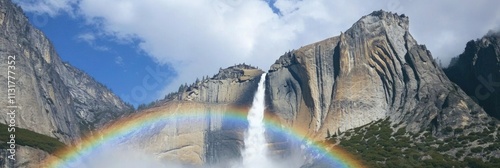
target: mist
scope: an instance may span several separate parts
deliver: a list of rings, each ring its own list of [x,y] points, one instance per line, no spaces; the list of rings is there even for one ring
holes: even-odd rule
[[[129,146],[122,146],[118,147],[114,145],[110,145],[104,149],[94,150],[86,156],[77,158],[79,159],[63,166],[65,167],[74,168],[112,168],[135,167],[160,168],[158,167],[173,168],[214,168],[227,167],[229,164],[229,168],[253,167],[270,168],[298,168],[307,163],[306,160],[310,155],[308,155],[298,147],[291,149],[291,153],[284,158],[277,156],[269,156],[269,162],[265,165],[261,163],[253,163],[253,165],[244,165],[241,159],[231,160],[227,163],[219,163],[211,165],[195,165],[192,163],[184,163],[178,160],[172,160],[161,158],[154,154],[144,151],[140,149],[132,148]],[[308,162],[311,162],[310,158]]]

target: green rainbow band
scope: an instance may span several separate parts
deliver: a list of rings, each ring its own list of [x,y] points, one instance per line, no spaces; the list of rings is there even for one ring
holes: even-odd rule
[[[142,129],[151,126],[152,124],[175,120],[193,118],[207,117],[209,115],[220,115],[225,119],[229,119],[233,121],[246,121],[246,110],[242,109],[232,109],[221,113],[211,114],[204,112],[187,112],[167,113],[159,111],[141,114],[122,119],[107,127],[106,127],[96,135],[88,136],[73,146],[56,152],[56,156],[59,156],[60,158],[51,157],[44,162],[43,167],[47,167],[56,168],[65,167],[66,164],[76,160],[88,153],[90,153],[98,147],[116,139],[127,135],[136,130]],[[337,164],[335,165],[342,167],[363,167],[361,163],[355,159],[348,153],[340,149],[324,143],[313,143],[308,147],[311,147],[323,154],[329,159]],[[280,131],[297,140],[302,140],[308,138],[299,132],[284,128],[279,122],[270,118],[266,118],[264,122],[267,128]]]

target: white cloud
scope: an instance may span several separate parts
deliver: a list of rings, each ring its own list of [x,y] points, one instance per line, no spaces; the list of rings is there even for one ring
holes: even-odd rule
[[[28,12],[32,12],[38,14],[47,14],[52,17],[57,16],[59,13],[64,12],[71,14],[72,14],[73,10],[74,10],[73,5],[75,5],[76,4],[78,0],[12,0],[16,3],[22,7],[24,11]]]
[[[124,63],[123,57],[119,56],[115,57],[115,63],[118,65],[123,65]]]
[[[96,38],[94,34],[90,33],[84,33],[77,36],[77,38],[78,40],[83,41],[87,43],[93,43]]]
[[[108,47],[99,45],[95,42],[97,38],[95,34],[87,32],[88,33],[83,33],[76,36],[76,39],[79,41],[87,43],[89,46],[96,50],[101,51],[108,51],[109,49]]]
[[[473,39],[480,38],[490,30],[500,26],[500,10],[497,9],[500,5],[500,1],[489,0],[469,1],[462,0],[462,1],[447,0],[443,1],[415,1],[403,5],[409,6],[404,11],[410,18],[410,31],[417,41],[421,44],[425,44],[432,53],[434,57],[439,57],[447,65],[452,57],[457,56],[464,51],[466,42]]]
[[[98,35],[111,37],[120,41],[141,40],[139,47],[159,63],[172,65],[179,76],[165,91],[175,90],[179,84],[193,81],[197,77],[215,74],[219,67],[224,67],[243,62],[256,65],[265,70],[284,52],[319,40],[338,35],[347,29],[362,16],[381,9],[405,14],[410,17],[410,31],[420,44],[425,44],[435,57],[439,57],[446,63],[452,57],[462,52],[466,42],[486,34],[488,30],[499,27],[500,19],[499,0],[460,1],[448,0],[443,1],[389,0],[378,1],[344,0],[277,0],[274,6],[280,10],[282,15],[276,15],[264,0],[204,0],[188,1],[166,0],[161,1],[153,0],[136,1],[132,0],[79,0],[77,13],[102,32]],[[66,9],[65,5],[54,4],[62,9]]]

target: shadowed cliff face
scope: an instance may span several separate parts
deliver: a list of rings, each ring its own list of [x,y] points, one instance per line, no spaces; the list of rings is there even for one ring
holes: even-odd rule
[[[482,38],[475,41],[469,41],[466,46],[465,51],[458,57],[453,59],[449,67],[444,69],[450,80],[457,84],[471,97],[482,106],[487,113],[495,118],[500,119],[500,32],[495,33],[490,33]]]
[[[332,133],[360,126],[379,119],[390,117],[392,121],[405,123],[408,131],[416,131],[430,127],[438,134],[445,127],[460,128],[475,123],[482,123],[488,120],[486,113],[459,88],[448,80],[441,69],[436,65],[430,53],[425,46],[417,44],[410,34],[408,28],[408,17],[381,11],[377,11],[363,17],[344,33],[339,36],[331,38],[306,46],[285,54],[271,66],[267,82],[269,105],[272,111],[290,125],[297,128],[304,128],[312,135],[317,135],[321,138],[325,137],[328,131]]]
[[[68,143],[79,138],[84,133],[101,127],[105,124],[132,111],[132,107],[127,105],[108,89],[88,75],[66,63],[62,62],[51,43],[42,32],[31,26],[21,9],[8,0],[0,0],[0,58],[6,61],[8,56],[16,56],[15,68],[16,96],[18,111],[16,117],[16,126],[27,129],[56,138],[63,142]],[[0,87],[7,88],[7,78],[6,73],[1,73],[0,78],[4,82],[0,82]],[[7,115],[0,115],[0,122],[8,123],[9,119]],[[7,64],[1,63],[0,71],[7,72]],[[0,102],[3,107],[7,106],[7,98]],[[1,89],[0,94],[7,95],[7,89]],[[7,113],[7,109],[3,108],[1,113]]]

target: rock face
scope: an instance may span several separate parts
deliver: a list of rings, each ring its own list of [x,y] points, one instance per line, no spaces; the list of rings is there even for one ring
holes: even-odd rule
[[[328,132],[332,133],[358,127],[381,119],[390,118],[390,122],[404,125],[408,131],[418,131],[430,128],[435,136],[444,136],[441,130],[460,128],[467,132],[481,130],[485,122],[491,120],[482,109],[457,86],[450,81],[434,61],[426,47],[418,44],[409,33],[407,16],[377,11],[362,18],[348,30],[340,35],[292,51],[282,56],[271,66],[266,81],[266,101],[269,113],[277,118],[285,125],[307,132],[310,136],[319,139],[326,137]],[[177,157],[180,152],[193,163],[224,163],[225,159],[229,160],[240,157],[239,149],[242,148],[244,129],[236,126],[224,127],[224,120],[208,118],[206,120],[193,122],[197,125],[175,125],[163,127],[164,132],[156,134],[150,138],[151,143],[142,144],[155,144],[168,141],[179,145],[141,146],[162,156]],[[258,76],[263,72],[243,65],[238,65],[225,69],[221,69],[219,73],[211,78],[198,81],[191,85],[182,85],[177,93],[171,94],[148,111],[178,112],[180,108],[196,108],[206,113],[225,111],[225,107],[237,105],[249,107],[259,81]],[[271,148],[276,152],[286,153],[286,149],[278,149],[272,144],[282,144],[285,139],[270,138]],[[180,134],[167,131],[171,129],[178,130],[191,130]],[[196,142],[189,139],[196,138]]]
[[[500,32],[491,32],[482,38],[475,41],[470,41],[466,44],[465,51],[451,62],[449,67],[444,69],[449,79],[457,84],[471,97],[482,106],[487,113],[495,118],[500,119]]]
[[[428,50],[414,40],[408,31],[408,17],[381,11],[377,11],[360,19],[348,30],[340,35],[306,46],[283,55],[270,68],[266,82],[266,103],[270,114],[277,117],[283,124],[306,132],[312,137],[321,139],[327,136],[327,132],[332,133],[358,127],[377,120],[388,118],[394,123],[402,123],[408,131],[418,131],[430,128],[436,136],[442,136],[441,131],[447,127],[462,128],[466,132],[482,129],[482,124],[490,120],[484,111],[457,86],[450,82],[441,69],[437,66]],[[166,159],[175,159],[197,164],[219,164],[239,157],[243,144],[244,127],[232,125],[220,118],[207,117],[205,120],[193,121],[189,125],[175,124],[163,126],[158,133],[139,138],[144,146],[139,147]],[[178,93],[169,94],[165,100],[156,103],[154,107],[145,110],[144,114],[151,112],[178,113],[188,109],[202,112],[206,115],[224,112],[231,106],[249,107],[257,87],[261,71],[247,65],[237,65],[220,71],[214,77],[197,81],[193,84],[180,86]],[[272,144],[284,144],[287,139],[273,138],[269,134],[272,153],[286,154],[287,148]]]
[[[95,80],[90,76],[82,71],[66,63],[63,63],[64,67],[57,71],[60,75],[65,85],[69,88],[69,92],[73,101],[73,112],[76,112],[78,118],[82,125],[82,131],[90,131],[95,130],[116,119],[133,111],[134,110],[132,106],[124,102],[105,86]]]
[[[211,78],[204,79],[200,81],[199,80],[189,86],[184,85],[179,88],[179,92],[171,95],[167,96],[166,100],[188,101],[221,104],[248,105],[252,103],[253,97],[259,81],[254,78],[261,76],[260,75],[265,72],[261,70],[251,66],[243,64],[232,66],[224,69],[220,69],[218,74],[215,75]]]
[[[144,149],[149,153],[157,154],[157,157],[168,160],[176,160],[186,163],[191,163],[195,165],[211,164],[223,167],[229,167],[230,162],[241,157],[240,151],[243,147],[244,133],[246,129],[244,125],[223,118],[224,112],[231,111],[235,108],[243,109],[248,108],[251,104],[261,76],[263,71],[248,65],[241,64],[219,70],[219,73],[210,78],[203,79],[188,86],[184,85],[179,88],[179,92],[170,94],[163,100],[155,104],[153,108],[150,108],[142,112],[144,114],[161,112],[166,113],[178,114],[184,112],[200,111],[200,115],[207,115],[205,119],[196,118],[188,124],[179,122],[172,123],[161,126],[161,128],[153,128],[154,134],[143,137],[136,137],[142,146],[136,146],[140,149]]]
[[[52,156],[48,153],[42,150],[26,146],[19,146],[16,150],[16,156],[17,154],[16,162],[6,158],[11,154],[4,150],[0,150],[0,167],[3,168],[24,167],[37,167],[48,157],[55,157],[53,156]]]
[[[188,101],[179,102],[175,101],[163,103],[161,106],[150,108],[142,112],[142,115],[148,115],[148,113],[158,113],[170,114],[174,116],[187,112],[198,112],[197,117],[187,118],[171,118],[171,121],[164,124],[156,123],[142,134],[127,141],[136,149],[144,150],[147,153],[154,154],[156,158],[190,164],[190,166],[199,166],[208,164],[219,165],[216,167],[229,167],[230,162],[241,157],[240,150],[243,146],[244,133],[245,129],[241,123],[234,123],[230,120],[226,120],[222,115],[226,112],[231,110],[231,104],[213,104]]]
[[[390,117],[391,121],[405,123],[407,131],[416,131],[430,127],[437,135],[444,127],[461,128],[476,123],[483,123],[489,120],[485,112],[458,87],[451,82],[433,60],[432,56],[425,46],[417,44],[410,34],[408,28],[408,17],[381,11],[377,11],[363,17],[344,33],[339,36],[327,39],[292,51],[282,56],[272,65],[268,75],[267,84],[270,110],[277,115],[286,123],[296,128],[303,128],[312,135],[316,135],[323,139],[329,132],[333,133],[360,126],[379,119]]]
[[[18,107],[15,119],[16,126],[27,129],[56,138],[63,142],[68,143],[80,137],[83,133],[102,126],[106,123],[133,110],[131,106],[126,104],[105,87],[83,72],[62,61],[54,49],[51,43],[42,32],[31,25],[21,9],[9,0],[0,0],[0,59],[7,61],[8,56],[15,56],[15,63],[16,103]],[[0,74],[0,79],[6,82],[0,82],[0,88],[7,88],[7,64],[1,63],[0,70],[5,73]],[[10,118],[6,115],[0,115],[0,122],[8,123]],[[0,104],[3,108],[8,105],[7,99],[3,99]],[[7,89],[1,89],[0,94],[7,95]],[[2,108],[1,113],[6,114],[8,109]]]

